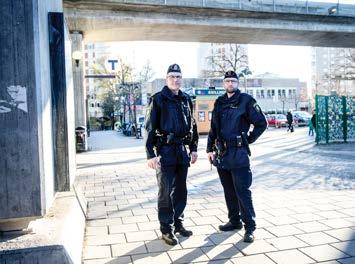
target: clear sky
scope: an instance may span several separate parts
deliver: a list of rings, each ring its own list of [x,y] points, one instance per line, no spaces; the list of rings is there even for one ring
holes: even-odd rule
[[[262,73],[267,72],[278,74],[282,77],[295,77],[301,79],[302,81],[306,81],[310,78],[311,70],[311,47],[291,46],[262,45],[249,45],[248,51],[250,68],[254,73],[258,74]]]

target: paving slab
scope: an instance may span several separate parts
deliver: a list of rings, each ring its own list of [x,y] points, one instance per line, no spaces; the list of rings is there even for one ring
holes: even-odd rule
[[[287,236],[289,237],[284,237],[276,238],[266,239],[266,242],[270,243],[273,246],[280,250],[293,249],[301,247],[305,247],[309,245],[306,243],[294,236]]]
[[[315,263],[317,262],[305,254],[295,249],[291,249],[293,250],[288,250],[275,252],[267,253],[265,254],[269,257],[275,262],[278,264],[308,264]]]
[[[168,251],[168,254],[173,262],[174,263],[191,263],[204,261],[208,261],[209,259],[200,248],[197,248],[193,249],[184,249],[180,250]]]
[[[313,246],[304,248],[300,248],[299,250],[311,257],[313,259],[317,261],[324,261],[335,260],[341,258],[349,257],[350,256],[337,249],[329,245],[320,245],[318,246]]]
[[[297,237],[303,241],[311,245],[319,245],[332,243],[340,241],[339,240],[323,232],[316,232],[314,233],[308,233],[300,235],[296,235],[296,237]]]
[[[269,258],[269,257],[264,254],[256,254],[258,255],[246,256],[234,258],[231,259],[232,263],[237,264],[274,264],[276,263]]]
[[[203,247],[201,248],[206,255],[207,255],[210,260],[226,260],[239,256],[243,256],[243,254],[232,244],[226,244],[224,245],[220,245],[208,247]]]

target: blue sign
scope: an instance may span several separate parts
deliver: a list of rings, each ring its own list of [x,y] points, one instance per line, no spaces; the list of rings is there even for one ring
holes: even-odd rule
[[[198,96],[216,95],[222,95],[226,92],[225,91],[224,89],[195,89],[195,95]]]

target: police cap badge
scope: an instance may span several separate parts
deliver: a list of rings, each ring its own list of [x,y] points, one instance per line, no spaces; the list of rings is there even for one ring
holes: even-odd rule
[[[239,79],[238,75],[233,71],[231,70],[232,71],[227,71],[224,76],[224,79],[228,78],[232,78]]]
[[[170,72],[176,72],[181,73],[181,70],[179,65],[177,64],[173,64],[169,66],[167,72],[168,75]]]

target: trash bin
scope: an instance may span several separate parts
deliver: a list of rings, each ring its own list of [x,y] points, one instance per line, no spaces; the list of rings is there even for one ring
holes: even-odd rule
[[[87,130],[85,126],[78,126],[75,131],[76,137],[76,152],[80,152],[87,151]]]

